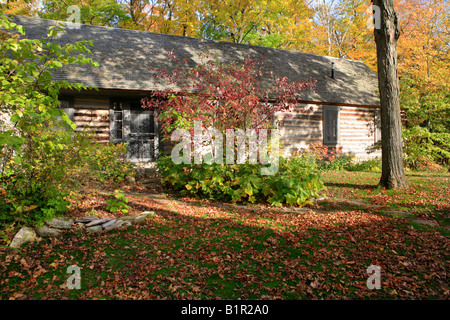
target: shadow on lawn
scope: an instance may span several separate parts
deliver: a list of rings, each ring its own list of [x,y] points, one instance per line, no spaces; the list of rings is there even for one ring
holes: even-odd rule
[[[448,172],[433,172],[419,173],[415,173],[407,172],[406,175],[408,177],[418,177],[423,178],[430,177],[449,178],[450,178],[450,171]]]
[[[294,211],[283,211],[278,208],[264,207],[254,207],[243,205],[242,206],[230,203],[214,202],[207,202],[203,204],[201,199],[196,199],[191,202],[186,202],[183,200],[175,198],[176,199],[152,199],[152,202],[156,203],[157,207],[150,203],[146,204],[141,203],[131,200],[128,204],[138,211],[154,211],[162,218],[169,220],[187,220],[195,224],[205,220],[214,221],[227,227],[230,227],[230,221],[232,221],[232,226],[239,229],[244,228],[250,228],[256,231],[263,231],[271,228],[257,223],[246,223],[245,219],[255,220],[259,218],[264,219],[268,218],[269,224],[273,225],[274,223],[283,224],[290,226],[289,219],[294,217],[294,215],[301,215],[305,212],[294,213]],[[382,220],[378,219],[379,215],[374,215],[373,218],[367,217],[360,221],[354,220],[350,223],[346,220],[347,226],[366,228],[371,228],[378,224],[384,224]],[[334,232],[339,232],[340,226],[326,223],[323,225],[317,225],[313,228],[315,231]],[[201,216],[194,212],[189,212],[189,210],[195,211],[196,208],[202,209],[208,207],[218,214],[218,217],[209,217]],[[174,202],[177,207],[187,208],[186,212],[181,212],[176,208],[173,207]],[[284,232],[275,229],[272,230],[276,233],[284,234]],[[171,206],[164,205],[170,202]],[[313,207],[310,211],[314,211]]]
[[[350,183],[330,183],[328,182],[323,184],[327,187],[350,188],[349,189],[369,190],[373,191],[379,188],[378,187],[377,185],[358,184]]]
[[[366,288],[367,268],[370,264],[379,264],[387,274],[397,270],[389,270],[389,266],[398,266],[397,256],[386,250],[380,262],[379,248],[394,248],[406,253],[410,245],[403,239],[419,243],[418,252],[425,255],[430,244],[426,241],[432,234],[417,237],[408,234],[408,229],[393,228],[395,221],[389,218],[365,213],[317,214],[276,212],[270,209],[234,208],[227,204],[196,201],[187,203],[181,200],[130,198],[129,205],[140,211],[152,210],[157,214],[155,218],[128,230],[89,236],[89,246],[104,246],[106,255],[89,254],[89,248],[82,254],[77,254],[87,237],[72,237],[71,241],[57,240],[58,249],[79,259],[85,255],[87,260],[73,261],[79,262],[84,271],[84,291],[77,292],[83,299],[95,297],[125,297],[129,300],[131,292],[126,288],[134,288],[135,298],[146,298],[144,292],[149,291],[158,298],[184,299],[188,298],[201,299],[221,298],[232,299],[290,299],[323,297],[333,299],[343,297],[366,298],[373,294]],[[387,278],[383,278],[383,289],[376,292],[376,298],[388,298],[395,284]],[[46,298],[54,298],[71,293],[57,288],[53,292],[46,289]],[[432,267],[429,272],[438,272],[445,262],[437,256],[432,256],[436,261],[436,271]],[[31,254],[34,247],[28,247],[29,259],[42,259],[42,253]],[[131,257],[123,248],[132,244],[137,246]],[[114,281],[108,281],[108,270],[114,267]],[[414,271],[401,269],[404,276],[414,277]],[[170,285],[174,279],[182,279],[175,284],[178,289],[174,291]],[[431,242],[439,247],[444,244],[440,238]],[[344,292],[340,283],[353,290]],[[0,288],[0,296],[11,294]],[[103,277],[104,284],[100,286],[97,277]],[[401,290],[397,298],[408,297]],[[112,265],[118,258],[123,264]],[[18,264],[19,271],[24,272],[23,265]],[[421,296],[426,294],[423,288],[419,288]],[[438,290],[437,296],[444,297],[443,293]],[[3,276],[7,271],[0,265]],[[90,270],[89,265],[95,265],[95,269]],[[179,292],[186,292],[186,297]]]

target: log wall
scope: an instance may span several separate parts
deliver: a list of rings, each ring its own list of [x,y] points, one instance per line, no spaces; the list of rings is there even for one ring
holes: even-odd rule
[[[281,135],[281,150],[285,153],[291,153],[307,149],[313,143],[319,142],[323,143],[323,106],[316,104],[299,104],[293,108],[292,112],[275,114],[275,121]],[[368,153],[369,148],[374,145],[376,132],[374,123],[376,108],[366,107],[339,106],[339,127],[338,132],[339,140],[337,145],[328,145],[340,149],[343,154],[352,155],[357,161],[381,156],[381,150],[372,153]],[[110,103],[108,98],[75,98],[73,102],[74,121],[77,125],[77,130],[81,130],[85,127],[93,129],[100,142],[108,142],[110,135],[110,124],[109,113]],[[160,147],[170,155],[171,143],[166,141]]]
[[[340,136],[340,145],[344,154],[348,154],[354,156],[356,160],[365,160],[367,159],[381,156],[381,150],[369,154],[369,149],[374,146],[376,130],[375,125],[375,108],[351,107],[340,107],[340,114],[339,130]]]
[[[344,154],[353,156],[357,160],[362,160],[381,156],[381,150],[369,154],[369,150],[374,144],[376,139],[375,135],[380,133],[375,131],[375,112],[376,108],[368,107],[357,107],[339,106],[338,144],[327,146],[331,148],[338,148]],[[293,108],[293,112],[287,113],[279,113],[275,115],[276,122],[281,135],[281,149],[286,153],[290,154],[307,149],[311,143],[323,142],[323,108],[321,105],[309,104],[301,104]]]
[[[291,153],[307,149],[311,143],[323,140],[322,113],[322,109],[320,106],[311,104],[301,104],[293,108],[292,112],[278,113],[275,116],[276,122],[281,135],[281,144],[280,148],[286,153]]]
[[[74,121],[77,126],[77,131],[83,130],[86,128],[93,130],[99,142],[109,142],[110,131],[109,110],[110,106],[109,99],[80,98],[75,98],[73,105],[74,111]]]

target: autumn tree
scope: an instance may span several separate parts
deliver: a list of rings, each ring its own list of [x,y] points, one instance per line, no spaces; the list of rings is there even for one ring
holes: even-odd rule
[[[313,32],[315,36],[312,42],[311,51],[317,54],[362,61],[369,65],[375,72],[376,68],[376,51],[373,39],[373,32],[366,25],[372,14],[369,6],[367,0],[316,0],[309,3],[313,12]]]
[[[450,164],[450,52],[448,47],[450,42],[450,30],[448,2],[436,0],[398,0],[397,4],[399,19],[402,23],[401,34],[398,45],[401,101],[402,107],[406,113],[406,125],[403,131],[406,157],[405,162],[409,167],[420,170],[436,167],[436,163],[441,165]]]
[[[253,0],[237,1],[227,0],[223,1],[215,0],[204,0],[200,12],[200,36],[204,38],[218,40],[288,49],[307,48],[306,43],[309,38],[309,32],[311,25],[310,21],[311,15],[309,8],[304,0],[265,0],[261,1]]]
[[[124,28],[168,34],[172,34],[186,36],[198,36],[198,25],[199,21],[198,16],[200,1],[196,0],[183,1],[179,0],[117,0],[125,9],[130,19],[126,24],[122,25]]]
[[[64,1],[52,0],[43,0],[38,15],[43,18],[54,20],[66,21],[72,15],[72,11],[67,9],[71,6],[76,6],[80,9],[79,22],[83,24],[88,24],[113,27],[117,27],[122,25],[129,19],[122,5],[121,5],[114,0],[68,0]]]
[[[151,30],[151,28],[156,24],[157,15],[154,9],[157,1],[145,0],[121,0],[117,1],[123,6],[127,14],[131,18],[123,26],[126,28],[145,31]]]
[[[380,28],[375,28],[374,30],[377,49],[378,74],[380,97],[381,115],[382,149],[382,176],[379,185],[390,189],[399,189],[408,187],[404,171],[403,158],[403,148],[400,106],[400,100],[397,57],[397,42],[400,36],[400,32],[397,13],[394,9],[394,0],[373,0],[373,4],[380,9],[380,16],[375,18],[380,20]]]
[[[450,88],[450,71],[449,67],[450,57],[449,49],[450,37],[448,13],[445,2],[434,0],[416,0],[414,1],[399,1],[399,18],[402,23],[401,36],[399,43],[399,70],[403,83],[403,88],[407,98],[413,101],[405,101],[405,106],[411,115],[415,114],[418,122],[423,122],[424,126],[431,130],[436,129],[441,132],[444,128],[432,128],[435,126],[445,126],[440,118],[447,113],[439,106],[439,101],[445,100],[445,94]]]
[[[173,70],[155,69],[155,76],[167,89],[158,91],[143,101],[146,108],[158,110],[162,129],[168,134],[173,130],[179,128],[191,129],[195,121],[202,121],[206,127],[211,126],[223,132],[227,129],[257,129],[268,128],[274,113],[278,111],[289,110],[291,106],[298,102],[300,92],[314,86],[314,81],[289,82],[288,78],[275,78],[267,69],[263,61],[254,57],[248,57],[241,63],[221,63],[205,54],[202,63],[190,68],[183,64],[174,54],[170,52],[170,59],[179,65]],[[271,103],[267,102],[270,98],[275,101]]]
[[[23,15],[30,16],[34,15],[39,9],[40,0],[6,0],[0,2],[0,11],[5,14]]]

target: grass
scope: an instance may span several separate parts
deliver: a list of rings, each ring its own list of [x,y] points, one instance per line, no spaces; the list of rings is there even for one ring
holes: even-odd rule
[[[450,220],[448,215],[450,211],[449,203],[450,197],[450,174],[446,172],[440,173],[433,172],[429,173],[425,172],[407,172],[407,178],[409,185],[408,189],[402,190],[386,190],[377,187],[378,182],[380,177],[380,173],[364,172],[330,172],[322,174],[327,188],[326,192],[328,197],[333,198],[356,199],[365,201],[369,204],[383,206],[383,211],[390,210],[406,211],[414,214],[414,218],[427,219],[435,220],[441,225],[442,229],[448,228],[450,224]],[[336,204],[332,201],[324,204],[325,207],[332,208]]]
[[[155,199],[142,194],[129,197],[129,204],[134,211],[154,210],[157,215],[145,224],[101,234],[81,233],[70,229],[57,238],[47,238],[20,248],[24,256],[13,250],[0,247],[0,295],[2,299],[443,299],[449,298],[448,276],[448,249],[449,174],[408,173],[409,189],[400,191],[388,191],[376,188],[380,173],[360,172],[323,173],[328,199],[311,207],[311,211],[288,212],[265,206],[238,207],[225,204],[187,198]],[[382,289],[368,290],[366,283],[369,276],[365,270],[372,264],[382,267]],[[81,268],[81,289],[68,290],[66,283],[68,278],[67,267],[74,264]],[[428,227],[413,222],[417,218],[438,221],[439,228]],[[414,214],[410,217],[388,215],[385,211],[393,209],[409,211]],[[69,212],[75,216],[91,211],[80,203]],[[365,205],[340,202],[336,199],[364,200]],[[90,202],[96,204],[98,212],[103,206],[91,195]]]

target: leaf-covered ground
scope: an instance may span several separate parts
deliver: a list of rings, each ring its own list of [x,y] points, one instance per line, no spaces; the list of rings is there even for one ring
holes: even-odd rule
[[[103,234],[92,234],[71,230],[56,238],[48,238],[25,246],[20,253],[12,249],[0,248],[0,294],[2,299],[344,299],[448,299],[450,295],[448,282],[449,262],[448,216],[449,212],[449,175],[409,175],[410,189],[395,192],[376,189],[378,173],[325,173],[327,200],[307,208],[272,208],[265,206],[249,206],[214,203],[202,200],[149,196],[144,193],[148,191],[141,183],[132,188],[120,186],[122,190],[130,192],[131,214],[151,209],[157,214],[144,224]],[[77,201],[69,215],[82,216],[87,214],[112,215],[105,210],[107,196],[91,191]],[[81,267],[81,289],[68,290],[66,282],[69,276],[67,269],[71,264]],[[371,264],[381,267],[381,289],[369,289],[367,269]],[[415,215],[409,217],[385,214],[390,209],[409,211]],[[418,218],[437,222],[439,227],[427,227],[411,221]],[[341,202],[341,198],[363,201],[368,205]]]

